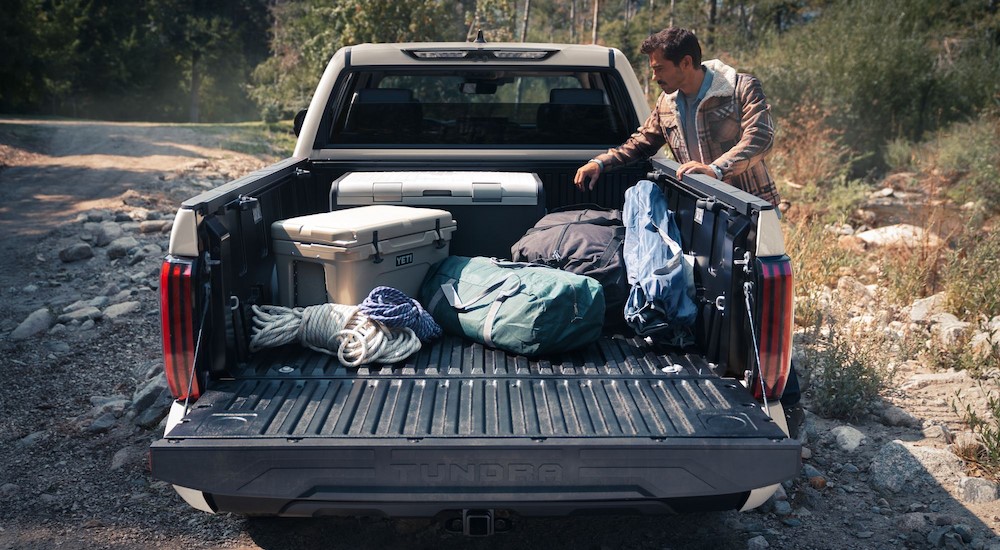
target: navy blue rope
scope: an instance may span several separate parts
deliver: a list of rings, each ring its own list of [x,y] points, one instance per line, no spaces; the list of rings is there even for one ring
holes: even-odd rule
[[[432,340],[440,336],[442,330],[432,317],[420,304],[417,300],[411,298],[401,291],[392,287],[380,286],[372,290],[359,306],[360,312],[390,328],[410,328],[422,342]]]

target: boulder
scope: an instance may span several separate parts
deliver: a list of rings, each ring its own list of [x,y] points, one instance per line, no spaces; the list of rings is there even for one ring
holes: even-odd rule
[[[940,237],[919,227],[907,224],[898,224],[874,229],[855,234],[862,241],[868,246],[881,247],[898,247],[913,248],[925,246],[930,247],[939,247],[944,243]]]
[[[960,458],[947,451],[916,446],[896,440],[884,445],[873,458],[869,470],[871,485],[878,490],[893,493],[918,493],[923,487],[937,484],[937,478],[948,479],[960,477],[964,470],[964,463]]]

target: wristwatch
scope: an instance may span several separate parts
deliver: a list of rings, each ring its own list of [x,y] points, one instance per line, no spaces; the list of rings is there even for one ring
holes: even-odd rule
[[[588,161],[588,163],[595,163],[599,166],[600,172],[604,172],[604,164],[601,160],[596,158],[593,158]]]
[[[719,167],[714,164],[710,164],[709,167],[714,171],[716,178],[717,179],[721,181],[723,179],[723,175],[722,171]]]

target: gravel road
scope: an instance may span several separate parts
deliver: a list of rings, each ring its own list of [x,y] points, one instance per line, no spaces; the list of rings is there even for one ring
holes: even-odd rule
[[[164,404],[157,303],[158,268],[167,245],[171,220],[181,200],[274,161],[219,148],[227,130],[195,126],[0,119],[0,392],[0,549],[95,548],[569,548],[592,549],[633,548],[999,548],[1000,504],[995,483],[976,477],[947,450],[964,428],[950,409],[950,395],[973,384],[963,374],[930,373],[916,364],[905,366],[899,391],[892,391],[885,404],[854,426],[809,415],[803,475],[786,483],[778,497],[753,513],[710,513],[671,517],[522,518],[510,532],[483,539],[463,538],[430,521],[359,518],[284,520],[205,514],[187,507],[168,485],[149,476],[146,449],[162,433]]]

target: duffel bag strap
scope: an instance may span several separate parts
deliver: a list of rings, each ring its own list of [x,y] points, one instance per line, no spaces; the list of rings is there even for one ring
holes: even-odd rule
[[[515,284],[499,294],[494,298],[484,321],[482,339],[485,344],[491,347],[495,347],[491,337],[494,324],[500,308],[504,301],[520,292],[521,286],[520,278],[515,274],[511,274],[492,284],[474,298],[463,302],[455,287],[456,279],[450,279],[442,285],[429,304],[428,310],[433,312],[440,299],[444,297],[452,308],[460,312],[466,311],[491,293],[501,288],[509,281],[513,280]]]

